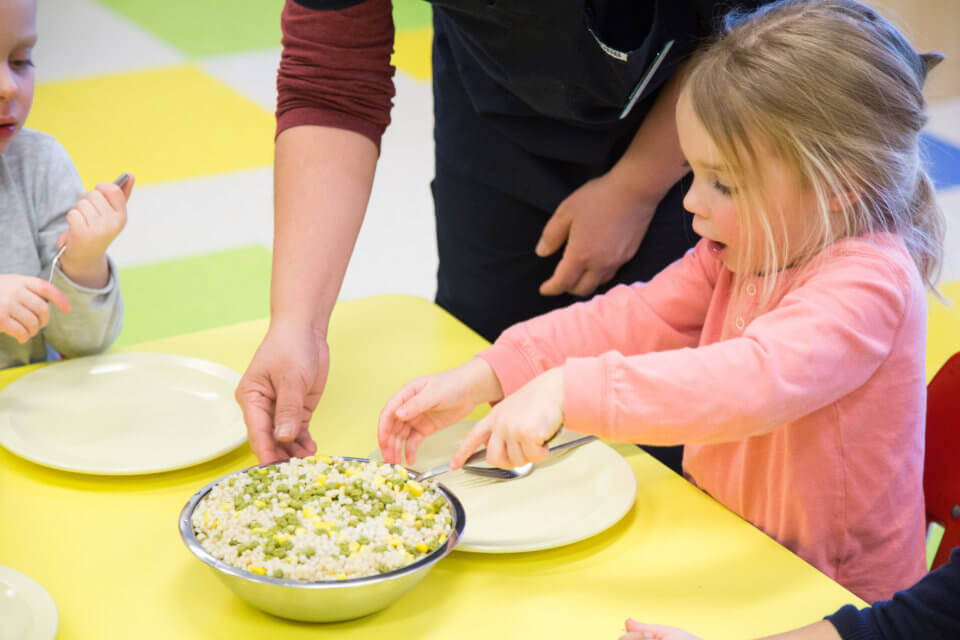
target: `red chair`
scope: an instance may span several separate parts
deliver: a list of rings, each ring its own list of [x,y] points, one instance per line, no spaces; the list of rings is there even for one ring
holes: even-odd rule
[[[928,385],[924,479],[927,524],[935,522],[943,526],[945,531],[932,563],[931,570],[946,563],[952,549],[960,545],[960,352],[952,356],[940,369]]]

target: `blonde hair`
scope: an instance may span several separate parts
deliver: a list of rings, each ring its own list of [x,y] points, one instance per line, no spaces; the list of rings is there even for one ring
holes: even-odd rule
[[[789,0],[770,4],[750,14],[729,14],[718,38],[696,56],[683,86],[697,117],[720,152],[741,218],[741,246],[745,248],[744,264],[763,264],[763,274],[777,274],[794,263],[808,261],[837,239],[875,232],[891,232],[902,237],[926,284],[934,290],[942,259],[945,222],[921,157],[919,134],[927,120],[922,90],[927,71],[943,58],[937,54],[919,55],[893,25],[871,9],[853,0]],[[812,232],[801,245],[777,250],[774,242],[776,221],[755,185],[764,184],[759,150],[771,153],[794,171],[803,186],[811,188],[818,204]],[[751,255],[751,227],[764,230],[764,256]],[[778,278],[765,278],[764,295],[769,300]],[[742,269],[738,269],[739,288],[743,287]]]

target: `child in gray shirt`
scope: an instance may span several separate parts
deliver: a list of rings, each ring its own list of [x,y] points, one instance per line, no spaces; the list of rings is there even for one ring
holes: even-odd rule
[[[36,39],[34,2],[0,2],[0,369],[48,360],[53,351],[71,357],[103,352],[116,338],[122,325],[123,303],[117,283],[116,268],[104,252],[126,223],[126,201],[134,184],[131,178],[122,189],[114,184],[98,184],[95,190],[85,193],[80,177],[66,151],[51,136],[22,128],[32,103],[34,81],[31,55]],[[56,265],[52,264],[59,247],[67,246]]]

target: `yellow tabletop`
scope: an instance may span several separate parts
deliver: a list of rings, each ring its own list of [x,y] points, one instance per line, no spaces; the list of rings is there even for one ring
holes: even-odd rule
[[[189,553],[180,541],[176,522],[182,506],[197,489],[220,476],[257,462],[247,446],[207,463],[183,470],[146,476],[105,477],[67,473],[35,465],[0,449],[0,563],[33,577],[51,593],[61,613],[59,640],[266,638],[294,639],[339,636],[366,638],[618,638],[625,617],[686,627],[711,639],[754,637],[811,622],[847,603],[864,603],[635,447],[618,445],[638,477],[635,507],[616,526],[586,541],[547,551],[500,555],[455,552],[440,562],[417,587],[386,610],[358,620],[332,624],[298,624],[264,614],[231,593],[208,568]],[[376,447],[375,425],[380,409],[390,395],[411,377],[460,364],[487,344],[432,303],[409,296],[381,296],[338,304],[329,335],[333,363],[326,392],[310,427],[322,453],[365,456]],[[265,319],[137,345],[124,350],[169,353],[207,359],[243,372],[268,325]],[[37,367],[0,371],[1,388]]]

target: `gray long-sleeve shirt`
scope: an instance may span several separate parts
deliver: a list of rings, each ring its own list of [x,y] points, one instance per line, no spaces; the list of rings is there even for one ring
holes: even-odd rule
[[[17,274],[48,278],[59,235],[67,229],[66,214],[84,193],[82,182],[67,152],[50,135],[23,128],[12,140],[0,157],[0,274]],[[9,335],[0,333],[0,369],[47,360],[47,346],[68,357],[87,355],[103,351],[116,339],[122,325],[123,303],[117,282],[115,265],[109,260],[110,272],[108,284],[103,289],[91,289],[72,282],[58,267],[54,270],[53,283],[71,302],[71,312],[65,315],[50,304],[50,324],[28,342],[22,345]]]

